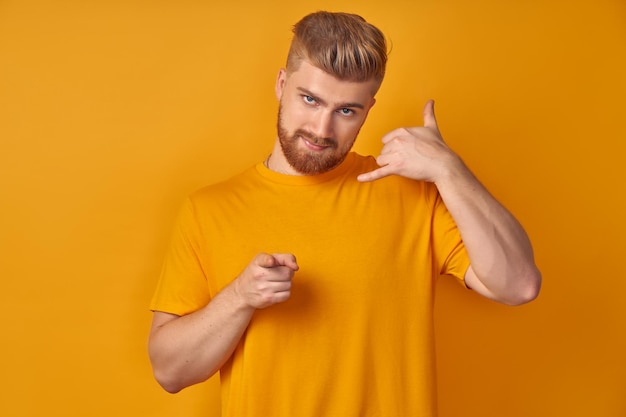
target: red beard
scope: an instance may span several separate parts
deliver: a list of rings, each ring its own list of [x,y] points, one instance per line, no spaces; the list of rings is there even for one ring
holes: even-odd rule
[[[339,165],[345,158],[352,147],[354,140],[343,148],[339,148],[337,141],[333,138],[321,138],[303,129],[298,129],[292,133],[288,132],[283,126],[282,119],[282,105],[279,109],[277,127],[279,140],[284,156],[293,169],[299,173],[305,175],[314,175],[323,173],[331,170]],[[301,139],[305,139],[312,144],[325,147],[325,149],[316,152],[304,150],[299,143]]]

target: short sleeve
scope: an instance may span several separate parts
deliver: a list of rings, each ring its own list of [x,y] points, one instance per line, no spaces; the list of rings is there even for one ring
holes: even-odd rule
[[[192,200],[188,198],[179,213],[171,238],[168,250],[166,254],[157,286],[150,305],[150,310],[165,312],[182,316],[204,307],[210,300],[210,293],[206,277],[200,261],[200,247],[201,238]]]
[[[454,220],[445,205],[438,192],[435,201],[432,223],[432,233],[434,260],[437,269],[440,275],[450,275],[456,277],[464,286],[464,280],[465,274],[470,265],[470,261],[460,233]]]

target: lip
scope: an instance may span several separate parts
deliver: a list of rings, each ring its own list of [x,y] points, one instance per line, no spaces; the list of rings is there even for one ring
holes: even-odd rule
[[[309,141],[305,138],[301,136],[300,136],[305,146],[309,149],[313,151],[319,152],[323,151],[329,147],[329,146],[318,145],[313,143]]]

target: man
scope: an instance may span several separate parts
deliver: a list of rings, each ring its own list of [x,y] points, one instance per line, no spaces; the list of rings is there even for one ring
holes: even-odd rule
[[[528,302],[537,296],[541,280],[527,236],[516,220],[493,198],[441,139],[431,100],[424,107],[424,127],[396,129],[383,137],[383,150],[378,158],[360,156],[350,151],[382,81],[386,62],[386,47],[383,33],[356,15],[317,12],[296,23],[286,68],[279,71],[275,91],[279,101],[278,138],[268,160],[225,182],[209,186],[191,195],[183,208],[151,307],[154,316],[148,348],[157,381],[170,393],[205,380],[220,370],[223,416],[436,416],[434,355],[432,313],[435,279],[440,275],[452,275],[469,288],[493,300],[513,305]]]

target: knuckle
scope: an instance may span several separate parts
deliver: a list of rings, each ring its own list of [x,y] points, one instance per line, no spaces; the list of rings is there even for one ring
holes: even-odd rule
[[[264,304],[270,304],[272,303],[274,298],[273,294],[268,292],[265,292],[260,295],[260,299],[263,305]]]
[[[264,270],[260,269],[254,269],[256,270],[252,271],[251,276],[252,280],[256,282],[262,281],[264,280],[266,276],[266,272]]]
[[[276,302],[282,302],[287,301],[290,297],[291,293],[288,291],[286,291],[279,294],[277,294],[275,298]]]

